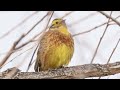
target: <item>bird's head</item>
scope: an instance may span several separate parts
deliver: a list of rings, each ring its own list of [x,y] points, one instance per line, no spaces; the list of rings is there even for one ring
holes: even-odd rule
[[[69,34],[68,29],[67,31],[67,27],[65,22],[66,21],[60,18],[56,18],[58,19],[54,19],[52,22],[51,27],[50,25],[50,30],[57,30],[65,34]]]
[[[62,26],[66,26],[65,20],[58,18],[56,20],[55,18],[52,22],[52,24],[50,28],[58,28]]]

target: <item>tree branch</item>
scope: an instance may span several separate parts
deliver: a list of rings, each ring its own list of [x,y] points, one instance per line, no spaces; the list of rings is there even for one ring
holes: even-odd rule
[[[109,18],[105,29],[100,39],[96,49],[92,58],[91,62],[90,63],[92,64],[95,58],[99,48],[104,37],[106,33],[108,26],[109,26],[110,18]],[[111,18],[112,12],[111,10],[110,16]]]
[[[18,37],[18,40],[15,41],[9,51],[6,55],[2,60],[0,63],[0,70],[2,67],[8,59],[13,53],[14,52],[10,52],[16,50],[16,46],[18,48],[17,46],[22,40],[24,38],[37,26],[40,22],[44,20],[44,18],[48,16],[50,13],[48,12],[47,14],[34,25],[33,26],[31,29],[24,34],[21,35],[19,39]],[[20,47],[20,46],[19,45],[19,47]]]
[[[9,34],[15,30],[17,29],[15,28],[17,28],[23,24],[33,16],[39,12],[40,11],[36,11],[30,15],[23,20],[11,29],[1,36],[0,39],[4,38],[5,37]]]
[[[72,79],[70,78],[74,79],[79,78],[77,79],[82,79],[92,77],[98,77],[112,75],[120,73],[120,62],[114,62],[116,63],[102,64],[88,64],[76,66],[68,67],[57,69],[45,71],[37,72],[19,72],[21,71],[15,68],[12,68],[1,73],[0,74],[0,79],[10,78],[13,79]],[[15,73],[15,74],[13,73],[14,71]]]
[[[115,19],[112,17],[108,15],[102,11],[97,11],[100,13],[108,18],[109,18],[113,21],[118,25],[120,26],[120,22]]]

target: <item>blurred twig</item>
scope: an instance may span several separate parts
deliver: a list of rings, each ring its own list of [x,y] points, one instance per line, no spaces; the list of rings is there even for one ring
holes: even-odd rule
[[[1,66],[4,65],[4,64],[12,54],[12,52],[10,51],[16,50],[16,47],[21,40],[25,37],[38,25],[49,13],[48,13],[40,20],[29,30],[28,31],[28,32],[22,35],[21,36],[20,38],[13,43],[13,45],[7,54],[0,63],[0,68],[1,70]]]
[[[83,18],[78,19],[77,21],[73,22],[72,23],[67,26],[70,27],[74,26],[74,25],[79,23],[90,18],[91,17],[92,17],[97,14],[99,13],[96,12],[94,12],[88,15]]]
[[[34,51],[31,59],[26,72],[28,72],[28,71],[30,68],[34,55],[37,50],[37,49],[39,46],[39,41],[38,44],[35,50]],[[51,11],[50,14],[51,14],[46,26],[44,31],[46,31],[48,27],[50,21],[54,13],[54,11]]]
[[[72,35],[73,37],[84,34],[88,33],[95,30],[96,29],[108,23],[105,23],[107,22],[104,23],[93,28],[89,30],[75,34]]]
[[[112,17],[108,15],[102,11],[97,11],[108,18],[112,19],[112,21],[116,22],[116,24],[120,26],[120,22],[115,19]]]
[[[112,52],[107,62],[108,65],[110,61],[112,56],[113,56],[114,53],[120,41],[120,39],[119,39],[115,47],[114,47]],[[107,79],[110,77],[109,75]],[[101,78],[100,76],[99,79]]]
[[[32,49],[33,47],[34,49],[34,46],[24,51],[16,56],[8,62],[6,63],[2,66],[1,67],[1,68],[6,65],[13,61],[15,59],[19,56]]]
[[[47,30],[49,24],[52,17],[54,13],[54,11],[51,11],[50,13],[50,17],[47,23],[45,30]]]
[[[90,63],[92,64],[97,53],[99,47],[103,38],[104,38],[106,32],[109,25],[110,18],[109,18],[104,32],[103,33],[102,37],[101,37],[96,49],[92,58],[91,62]],[[111,10],[110,17],[112,15],[112,11]]]
[[[72,11],[68,13],[67,13],[63,16],[60,18],[64,18],[68,16],[74,12],[76,11]]]
[[[45,29],[44,29],[39,33],[34,36],[34,39],[39,38],[37,37],[41,37],[40,36],[43,32],[43,31],[48,29],[49,27],[49,26]],[[67,13],[63,16],[60,18],[64,18],[73,13],[73,11],[72,11],[68,13]]]
[[[96,29],[107,24],[107,22],[104,23],[99,25],[89,30],[75,34],[72,35],[73,37],[76,36],[88,33],[95,30]],[[120,18],[120,16],[119,16],[114,19],[116,19]],[[108,24],[111,25],[113,24]],[[110,22],[112,22],[111,20]]]
[[[38,44],[34,51],[30,61],[27,68],[26,72],[28,72],[28,71],[30,68],[34,55],[36,52],[39,46]]]
[[[107,65],[109,63],[111,58],[113,55],[120,41],[120,39],[119,39],[115,47],[114,47],[112,52],[107,62]]]
[[[9,34],[15,30],[17,29],[15,28],[17,28],[23,24],[25,23],[23,22],[25,22],[30,18],[39,12],[37,11],[36,11],[30,15],[23,20],[18,24],[11,29],[3,35],[0,37],[0,39],[4,38],[5,37]]]

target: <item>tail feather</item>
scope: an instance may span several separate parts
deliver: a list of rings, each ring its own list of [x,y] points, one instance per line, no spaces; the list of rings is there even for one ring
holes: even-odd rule
[[[39,63],[38,63],[37,59],[34,67],[35,72],[40,72],[41,71],[40,66],[41,68],[41,64]]]

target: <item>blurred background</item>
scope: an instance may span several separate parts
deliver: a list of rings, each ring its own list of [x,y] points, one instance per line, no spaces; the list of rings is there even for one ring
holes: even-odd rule
[[[108,20],[108,18],[107,18],[99,12],[97,11],[56,11],[52,12],[48,11],[0,11],[0,63],[7,55],[11,54],[10,55],[0,70],[0,72],[12,67],[18,67],[21,71],[26,72],[27,69],[29,64],[37,45],[39,37],[40,37],[45,30],[47,25],[49,26],[50,25],[52,20],[56,18],[62,18],[66,19],[66,21],[69,31],[73,36],[75,45],[75,49],[73,57],[69,65],[70,66],[74,66],[78,65],[89,64],[91,61],[94,55],[96,49],[105,30]],[[109,63],[115,62],[120,60],[120,52],[119,54],[120,48],[119,43],[111,58],[110,57],[110,56],[118,41],[120,37],[120,26],[115,23],[116,22],[110,21],[104,36],[102,39],[94,59],[92,63],[107,64],[109,57],[110,59]],[[106,14],[114,18],[118,21],[120,21],[120,11],[104,11]],[[33,73],[34,69],[34,62],[36,58],[36,52],[35,54],[32,61],[32,62],[28,71]],[[104,77],[100,77],[106,79],[109,78],[120,78],[120,74],[115,75],[108,76]],[[23,38],[17,43],[15,51],[13,48],[11,49],[12,46],[15,45],[15,41],[20,40],[18,39]],[[98,78],[100,78],[99,77],[95,77]]]

